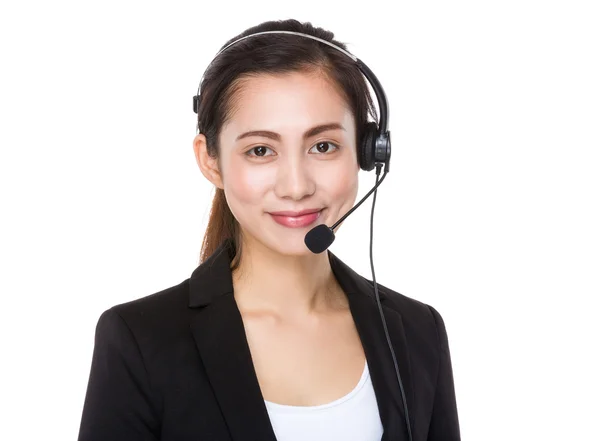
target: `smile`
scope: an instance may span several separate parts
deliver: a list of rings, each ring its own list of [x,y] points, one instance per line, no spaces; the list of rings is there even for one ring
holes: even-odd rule
[[[314,223],[320,216],[322,209],[317,211],[313,210],[305,210],[301,212],[297,213],[289,212],[284,212],[268,213],[277,223],[286,227],[292,228],[296,228],[305,227],[310,225]]]

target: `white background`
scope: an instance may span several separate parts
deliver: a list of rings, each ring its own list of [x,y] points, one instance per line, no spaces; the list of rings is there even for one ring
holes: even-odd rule
[[[377,281],[411,297],[435,306],[444,318],[450,340],[462,435],[465,440],[536,440],[599,439],[599,328],[596,307],[600,290],[600,14],[594,1],[483,1],[362,3],[315,1],[285,2],[246,2],[64,1],[3,3],[0,10],[0,178],[1,364],[2,438],[7,440],[76,439],[89,372],[96,321],[103,310],[182,282],[196,267],[212,189],[196,167],[192,146],[196,123],[191,102],[202,72],[225,40],[264,20],[294,18],[328,28],[378,75],[389,97],[393,151],[390,173],[378,192],[374,252]],[[370,278],[368,250],[370,202],[345,221],[331,250],[357,271]],[[361,171],[361,195],[370,188],[375,175]]]

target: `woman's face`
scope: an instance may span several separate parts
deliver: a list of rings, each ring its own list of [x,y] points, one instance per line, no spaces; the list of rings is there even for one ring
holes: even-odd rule
[[[356,135],[353,115],[342,95],[323,74],[295,72],[281,75],[262,75],[244,79],[232,102],[234,106],[232,116],[223,127],[220,136],[220,168],[224,192],[231,211],[239,223],[247,240],[256,241],[269,248],[284,255],[311,255],[304,242],[305,234],[317,224],[333,225],[353,205],[357,196],[359,167],[356,154]],[[298,215],[307,211],[313,214]]]

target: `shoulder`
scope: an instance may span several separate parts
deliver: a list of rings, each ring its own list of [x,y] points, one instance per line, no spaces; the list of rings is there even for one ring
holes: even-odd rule
[[[439,311],[433,306],[401,293],[378,283],[377,285],[382,301],[382,307],[390,309],[400,315],[406,332],[420,339],[427,338],[435,340],[438,344],[442,344],[444,339],[447,339],[444,321]],[[372,281],[367,282],[372,286]]]
[[[114,305],[111,309],[128,318],[150,316],[150,318],[157,314],[162,316],[171,313],[180,313],[182,309],[186,309],[189,301],[189,278],[178,284],[130,301]]]
[[[178,284],[137,299],[115,305],[102,312],[98,320],[96,331],[98,335],[103,336],[118,333],[128,333],[141,347],[154,346],[162,344],[166,344],[181,335],[182,332],[186,332],[189,325],[188,317],[191,313],[189,305],[189,278]]]

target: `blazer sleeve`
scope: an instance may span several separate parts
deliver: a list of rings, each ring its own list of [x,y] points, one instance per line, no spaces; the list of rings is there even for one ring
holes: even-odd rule
[[[440,358],[435,396],[431,419],[429,428],[428,441],[460,441],[460,433],[452,366],[447,334],[444,322],[440,314],[433,307],[429,306],[436,323],[439,344]]]
[[[160,439],[160,426],[157,412],[152,403],[149,377],[145,367],[140,349],[131,331],[118,312],[111,308],[101,315],[96,326],[95,341],[89,378],[84,404],[78,439],[80,441],[116,441],[127,440],[152,441]]]

